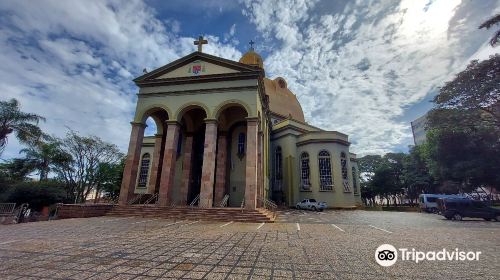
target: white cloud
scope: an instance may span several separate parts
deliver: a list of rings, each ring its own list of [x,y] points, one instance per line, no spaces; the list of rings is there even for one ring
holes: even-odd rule
[[[409,123],[400,121],[407,107],[423,100],[430,90],[441,85],[470,60],[470,50],[480,48],[481,42],[464,48],[464,43],[471,39],[471,34],[478,33],[476,19],[480,17],[487,18],[483,10],[475,11],[467,6],[467,15],[458,15],[461,1],[437,0],[428,5],[426,1],[403,1],[398,5],[388,1],[368,1],[348,2],[343,11],[334,13],[315,7],[316,1],[285,0],[281,1],[245,1],[246,8],[245,13],[269,42],[277,41],[265,61],[266,73],[271,76],[281,76],[286,78],[289,86],[298,96],[308,121],[323,128],[348,133],[353,144],[352,150],[361,154],[389,152],[399,145],[412,143]],[[456,17],[465,19],[459,24],[450,28],[450,22]]]
[[[139,76],[144,68],[152,69],[172,61],[195,50],[194,38],[177,36],[180,25],[174,21],[170,21],[165,24],[156,18],[153,10],[140,1],[38,1],[32,2],[2,1],[0,8],[2,14],[0,34],[0,81],[0,99],[18,98],[22,105],[22,110],[46,116],[47,120],[42,126],[47,132],[62,136],[68,127],[86,134],[93,134],[118,145],[124,152],[127,148],[131,121],[135,108],[137,87],[130,80],[135,76]],[[208,36],[210,44],[203,49],[209,53],[231,59],[237,59],[242,55],[233,45],[221,43],[217,36]],[[16,156],[20,146],[16,141],[12,139],[3,156],[6,158]]]

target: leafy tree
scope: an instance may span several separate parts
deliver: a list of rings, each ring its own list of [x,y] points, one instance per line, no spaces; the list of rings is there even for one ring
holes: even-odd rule
[[[433,100],[436,106],[433,114],[442,114],[438,120],[442,122],[444,117],[462,117],[461,122],[465,122],[467,126],[490,126],[499,131],[500,124],[500,54],[495,54],[488,59],[480,62],[475,60],[470,63],[465,70],[459,73],[452,81],[448,82],[440,89],[439,93]],[[448,110],[456,110],[460,114],[447,114]],[[445,124],[452,124],[455,122],[446,121]]]
[[[16,99],[12,99],[9,101],[0,101],[0,156],[7,144],[9,134],[14,133],[20,142],[26,144],[32,143],[38,140],[42,136],[42,132],[38,125],[41,120],[45,120],[44,118],[36,114],[22,112],[19,107],[19,103]]]
[[[413,146],[410,150],[408,156],[405,157],[404,162],[404,182],[406,194],[411,203],[416,203],[420,193],[434,193],[436,190],[436,179],[431,174],[428,167],[428,162],[425,151],[426,147],[425,144],[420,146]]]
[[[96,193],[99,193],[100,191],[104,192],[104,196],[110,200],[114,201],[118,199],[125,165],[125,156],[119,161],[121,162],[114,164],[106,163],[99,165],[99,176],[100,178],[99,183],[96,187]]]
[[[68,197],[70,197],[76,202],[84,202],[92,190],[104,182],[100,170],[103,164],[116,164],[124,156],[118,149],[116,145],[108,143],[95,136],[80,136],[74,131],[69,131],[61,143],[62,150],[69,155],[70,160],[65,161],[61,163],[56,164],[55,171],[58,175],[66,184]]]
[[[46,181],[44,182],[24,182],[13,185],[10,189],[6,198],[6,202],[12,202],[17,204],[28,203],[31,209],[39,212],[44,206],[48,206],[55,203],[65,202],[66,198],[65,192],[63,187],[63,183],[56,181]]]
[[[432,163],[431,168],[431,172],[443,182],[450,181],[448,185],[458,184],[458,190],[462,192],[470,192],[478,188],[486,186],[496,186],[500,185],[500,142],[498,136],[494,131],[485,129],[479,129],[473,130],[466,128],[462,130],[456,129],[435,129],[428,133],[427,142],[429,158]],[[455,126],[460,127],[459,122]]]
[[[486,29],[490,29],[493,25],[498,25],[496,24],[500,23],[500,14],[497,14],[486,21],[479,26],[479,29],[486,28]],[[490,41],[491,46],[495,46],[498,42],[500,39],[500,29],[496,31]]]
[[[16,158],[17,159],[12,159],[0,164],[0,185],[4,186],[12,184],[12,183],[25,181],[28,175],[32,172],[32,168],[30,164],[24,159]]]
[[[24,153],[26,157],[25,159],[28,164],[32,169],[38,171],[40,181],[47,181],[50,171],[54,169],[57,164],[63,164],[71,159],[70,155],[62,150],[61,146],[61,142],[54,138],[50,137],[48,141],[41,141],[26,148],[21,150],[20,153]]]

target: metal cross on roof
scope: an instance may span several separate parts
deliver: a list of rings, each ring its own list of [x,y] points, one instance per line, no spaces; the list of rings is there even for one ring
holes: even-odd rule
[[[199,36],[198,40],[194,41],[194,45],[197,45],[198,47],[198,52],[202,52],[202,45],[204,44],[208,44],[208,41],[203,38],[203,36]]]
[[[250,45],[250,49],[253,50],[254,50],[253,44],[254,46],[255,42],[252,40],[251,39],[249,43]]]

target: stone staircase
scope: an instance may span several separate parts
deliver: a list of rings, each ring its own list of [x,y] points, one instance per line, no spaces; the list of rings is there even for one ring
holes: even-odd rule
[[[270,223],[274,222],[275,218],[273,213],[265,209],[248,210],[239,208],[214,208],[182,207],[162,207],[154,205],[117,205],[105,215],[110,216],[123,216],[146,217],[165,218],[178,220],[182,219],[189,220],[231,221],[238,222],[263,222]]]

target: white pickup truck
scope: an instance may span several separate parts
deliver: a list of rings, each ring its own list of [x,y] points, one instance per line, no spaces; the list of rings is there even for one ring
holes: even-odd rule
[[[305,199],[300,202],[297,203],[296,206],[297,209],[304,209],[318,211],[323,211],[327,206],[326,202],[318,202],[314,199]]]

